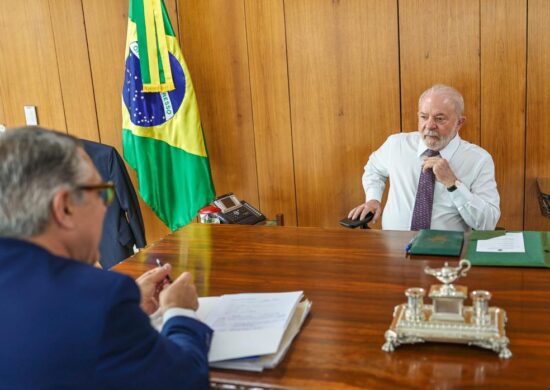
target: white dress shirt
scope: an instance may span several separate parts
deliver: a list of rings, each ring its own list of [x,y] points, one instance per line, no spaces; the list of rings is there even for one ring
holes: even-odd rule
[[[494,164],[491,155],[480,147],[463,140],[457,134],[440,153],[441,157],[447,160],[453,172],[460,182],[455,191],[449,192],[443,183],[436,180],[434,194],[431,229],[463,231],[472,228],[479,230],[493,230],[500,216],[499,204],[500,200],[495,179]],[[374,199],[381,201],[385,186],[386,179],[390,177],[390,187],[387,202],[382,214],[382,228],[388,230],[410,230],[413,211],[421,168],[424,158],[423,154],[428,149],[418,132],[392,134],[379,149],[372,153],[366,166],[362,181],[367,201]]]

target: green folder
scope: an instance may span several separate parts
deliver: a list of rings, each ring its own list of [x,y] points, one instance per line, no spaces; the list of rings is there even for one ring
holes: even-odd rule
[[[525,252],[520,253],[482,252],[477,252],[477,240],[484,238],[476,236],[473,231],[468,244],[468,246],[466,258],[474,265],[498,266],[521,267],[550,267],[550,232],[528,231],[523,232]]]
[[[464,238],[464,233],[461,231],[450,231],[425,229],[420,231],[413,239],[410,245],[409,253],[415,255],[433,255],[456,256],[460,256]]]

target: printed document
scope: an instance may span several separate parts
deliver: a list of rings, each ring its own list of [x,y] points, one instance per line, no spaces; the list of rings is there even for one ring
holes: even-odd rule
[[[278,349],[280,342],[297,305],[303,296],[302,290],[297,292],[271,293],[234,294],[221,296],[208,313],[201,312],[201,307],[197,314],[208,325],[214,330],[214,334],[209,355],[209,362],[276,353]]]
[[[505,235],[485,240],[477,240],[477,252],[491,252],[514,253],[525,253],[525,250],[523,234],[522,232],[518,232],[514,233],[506,233]]]
[[[311,302],[307,300],[300,302],[303,296],[303,290],[294,292],[232,294],[219,297],[205,297],[199,298],[199,308],[196,313],[198,318],[212,328],[214,332],[208,357],[209,363],[219,362],[219,367],[258,371],[276,366],[284,356],[310,310]],[[162,314],[159,310],[150,317],[152,324],[159,332],[162,326]]]
[[[307,316],[311,309],[312,304],[310,300],[305,299],[298,304],[295,312],[283,336],[282,340],[276,353],[252,357],[237,359],[233,359],[209,363],[211,367],[259,372],[267,368],[269,369],[274,368],[281,362],[289,348],[293,340],[297,335],[301,328]]]

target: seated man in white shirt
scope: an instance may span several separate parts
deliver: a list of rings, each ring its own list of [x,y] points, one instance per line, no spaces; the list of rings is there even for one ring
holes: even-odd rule
[[[423,93],[419,98],[418,132],[392,134],[379,149],[372,153],[366,166],[362,181],[366,196],[366,202],[349,211],[348,219],[364,219],[368,212],[374,213],[373,222],[377,221],[382,214],[382,228],[389,230],[417,230],[413,217],[421,172],[432,170],[435,177],[435,184],[433,190],[433,205],[428,216],[429,225],[422,228],[463,231],[472,228],[478,230],[493,230],[500,216],[499,204],[500,200],[495,180],[494,165],[491,155],[482,148],[461,139],[458,133],[465,120],[463,96],[453,88],[443,85],[435,85]],[[381,203],[387,177],[391,183],[386,206],[383,214]],[[433,157],[427,157],[427,154],[440,153]]]

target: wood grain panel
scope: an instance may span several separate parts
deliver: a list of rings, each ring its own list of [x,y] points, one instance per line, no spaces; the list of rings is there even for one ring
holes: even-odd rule
[[[182,47],[195,87],[209,154],[213,178],[218,195],[230,191],[254,205],[259,204],[250,86],[246,34],[244,1],[206,0],[201,1],[189,0],[179,0],[179,10]]]
[[[99,136],[93,88],[82,6],[81,0],[49,0],[52,26],[55,40],[55,45],[61,89],[63,97],[63,106],[66,118],[67,132],[77,137],[99,142]]]
[[[174,30],[178,37],[180,37],[179,26],[179,18],[177,10],[178,8],[177,0],[165,0],[164,3],[166,8],[169,15],[170,21]]]
[[[284,214],[285,219],[284,223],[288,226],[296,226],[296,208],[293,153],[290,114],[284,16],[283,0],[245,0],[252,106],[253,112],[259,197],[259,206],[263,213],[273,219],[278,212]]]
[[[536,177],[550,177],[550,133],[548,127],[548,114],[550,106],[550,36],[549,32],[550,20],[550,2],[543,0],[529,0],[528,5],[528,57],[527,128],[525,204],[525,229],[536,230],[550,230],[550,220],[541,216],[536,194]]]
[[[0,82],[2,86],[4,113],[6,124],[11,127],[25,125],[23,105],[33,105],[37,107],[38,120],[41,126],[65,131],[66,127],[53,34],[52,30],[48,0],[2,0],[0,4],[0,51],[2,59],[0,71]]]
[[[398,53],[397,38],[397,10],[395,2],[367,1],[328,1],[303,0],[285,2],[292,127],[299,226],[336,226],[352,207],[365,201],[361,181],[363,167],[371,152],[378,148],[389,134],[399,131],[400,124],[399,115]]]
[[[526,60],[527,4],[526,0],[488,0],[481,2],[481,144],[493,157],[496,169],[496,178],[501,198],[501,217],[498,225],[507,229],[523,230],[523,209],[525,162],[525,114],[526,80]]]
[[[125,48],[128,11],[128,1],[122,0],[82,0],[88,41],[89,53],[95,96],[100,139],[102,143],[114,146],[122,155],[121,140],[121,91],[124,72]]]
[[[0,83],[0,124],[6,126],[4,111],[3,105],[4,105],[5,98],[3,92],[2,83]],[[2,64],[2,59],[0,56],[0,74],[2,73],[2,69],[4,68]],[[1,77],[0,75],[0,79],[1,81]]]
[[[479,69],[480,65],[479,54],[479,0],[400,0],[399,5],[401,84],[402,119],[404,131],[417,130],[418,99],[421,93],[432,85],[438,83],[451,85],[463,94],[465,102],[465,114],[467,122],[460,132],[461,137],[478,145],[480,138],[480,101],[479,97],[480,79]]]

